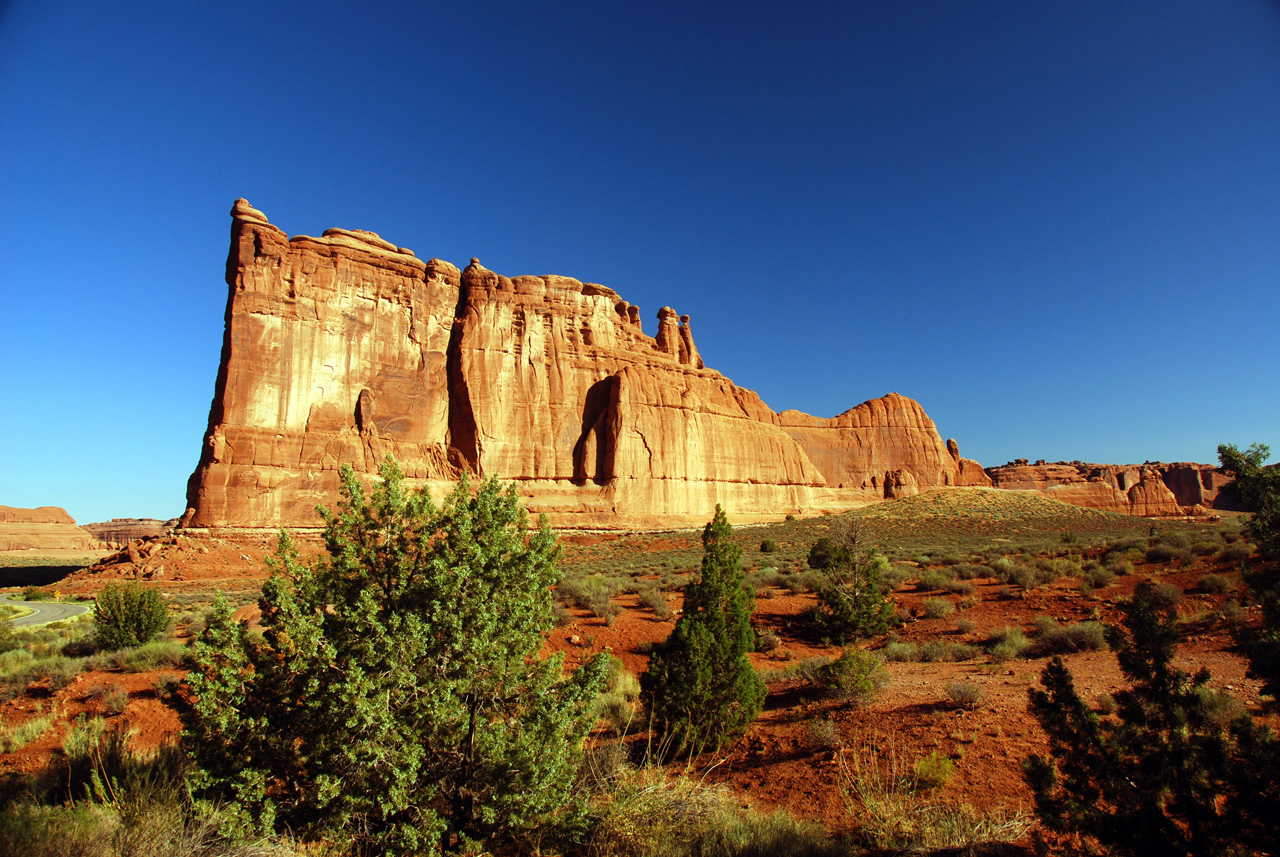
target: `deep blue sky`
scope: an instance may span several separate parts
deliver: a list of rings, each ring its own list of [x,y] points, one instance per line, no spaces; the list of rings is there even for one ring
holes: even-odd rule
[[[0,505],[63,505],[81,523],[119,516],[179,516],[200,445],[220,356],[230,204],[242,195],[290,234],[318,234],[330,226],[371,229],[417,253],[463,264],[473,255],[505,275],[557,273],[606,284],[640,307],[649,333],[662,304],[688,314],[705,361],[772,405],[827,416],[892,390],[917,399],[964,454],[991,466],[1019,457],[1128,463],[1147,459],[1213,461],[1218,442],[1280,444],[1280,2],[1257,0],[1127,2],[557,3],[115,3],[7,0],[0,14]]]

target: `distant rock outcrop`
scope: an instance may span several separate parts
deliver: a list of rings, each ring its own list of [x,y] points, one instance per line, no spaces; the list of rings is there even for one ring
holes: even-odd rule
[[[412,481],[441,489],[465,471],[515,481],[532,512],[547,512],[558,525],[643,527],[706,522],[718,502],[738,521],[778,517],[789,512],[836,510],[938,486],[989,484],[981,468],[947,445],[915,401],[891,394],[826,421],[792,411],[777,415],[754,394],[707,367],[694,342],[689,317],[662,306],[654,338],[642,332],[640,310],[607,287],[560,276],[501,276],[473,260],[464,270],[439,259],[426,261],[368,231],[329,229],[321,237],[287,236],[242,199],[234,205],[226,281],[230,285],[222,357],[200,462],[189,482],[185,527],[318,526],[315,506],[335,503],[341,464],[370,475],[388,452],[395,455]]]
[[[83,525],[83,529],[90,533],[94,538],[108,546],[122,546],[132,540],[160,537],[178,525],[178,519],[163,521],[155,519],[116,518],[106,522],[96,522]]]
[[[93,537],[86,531],[76,526],[74,519],[61,507],[47,506],[31,509],[0,506],[0,551],[19,550],[88,550],[92,548]]]
[[[1031,464],[1026,458],[985,469],[995,488],[1036,492],[1054,499],[1080,506],[1146,516],[1178,516],[1208,514],[1212,510],[1243,511],[1235,492],[1222,490],[1232,480],[1211,464],[1149,462],[1139,465],[1104,465],[1077,461],[1048,463],[1042,460]]]

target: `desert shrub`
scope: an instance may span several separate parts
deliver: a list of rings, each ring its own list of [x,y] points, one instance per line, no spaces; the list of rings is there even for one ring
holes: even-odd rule
[[[53,596],[50,592],[35,586],[27,586],[22,591],[20,600],[34,602],[52,600]]]
[[[595,721],[595,703],[609,664],[601,656],[566,674],[562,656],[538,657],[553,620],[551,588],[559,580],[557,536],[544,524],[531,528],[515,489],[484,479],[474,491],[465,477],[438,507],[426,491],[409,491],[399,466],[388,456],[368,499],[357,473],[344,466],[338,512],[323,511],[325,554],[305,566],[282,533],[271,577],[262,585],[262,634],[256,641],[245,625],[232,621],[230,605],[220,598],[194,651],[188,693],[172,695],[183,722],[182,745],[201,770],[193,783],[201,799],[223,802],[251,830],[291,829],[310,839],[344,839],[356,853],[418,854],[449,844],[499,851],[535,832],[545,843],[559,831],[581,828],[585,812],[573,789],[584,737]]]
[[[920,649],[915,643],[896,641],[887,644],[883,650],[885,660],[891,662],[918,662],[922,660]]]
[[[819,824],[798,821],[785,813],[764,814],[743,808],[739,799],[727,786],[709,783],[698,777],[671,777],[661,767],[625,769],[609,781],[607,790],[593,803],[591,832],[584,850],[595,857],[764,857],[835,857],[846,852],[833,843]]]
[[[1221,595],[1232,589],[1231,581],[1226,577],[1222,575],[1212,573],[1201,576],[1198,581],[1197,585],[1200,591],[1211,594]]]
[[[557,598],[567,605],[587,610],[597,617],[610,620],[621,611],[613,600],[619,594],[624,581],[620,578],[597,575],[566,577],[559,582],[556,587]]]
[[[919,574],[919,591],[936,591],[945,589],[954,577],[940,569],[926,569]]]
[[[973,682],[967,681],[954,681],[947,684],[946,693],[952,702],[964,708],[971,709],[977,706],[983,696],[983,690],[981,686]]]
[[[1201,712],[1207,721],[1222,729],[1226,729],[1239,718],[1246,714],[1246,708],[1240,700],[1224,690],[1215,690],[1206,686],[1200,686],[1196,691]]]
[[[1109,715],[1115,712],[1116,702],[1113,696],[1107,692],[1099,692],[1095,697],[1094,711],[1099,714],[1104,715]]]
[[[683,612],[669,638],[654,650],[642,682],[642,695],[656,731],[661,735],[660,744],[675,753],[692,755],[721,746],[723,742],[742,733],[761,710],[766,690],[747,658],[755,644],[750,619],[754,608],[751,596],[742,586],[741,551],[732,540],[732,529],[719,505],[712,520],[705,527],[702,536],[704,551],[701,580],[686,587]]]
[[[625,734],[637,718],[638,702],[640,687],[637,677],[625,669],[621,661],[615,657],[610,657],[606,686],[598,697],[599,718],[607,721],[618,735]]]
[[[899,588],[909,579],[915,576],[916,571],[914,566],[906,563],[895,562],[882,572],[881,577],[882,582],[891,590]]]
[[[919,759],[912,766],[913,777],[916,788],[927,790],[933,790],[941,787],[949,781],[954,772],[954,765],[950,759],[935,752]]]
[[[840,745],[841,741],[837,725],[828,717],[819,717],[808,721],[806,725],[806,742],[813,750],[825,750],[834,748]]]
[[[641,605],[650,609],[658,620],[663,621],[670,619],[673,614],[672,609],[664,596],[655,589],[645,589],[638,594]]]
[[[1201,556],[1207,556],[1215,554],[1219,551],[1219,546],[1216,542],[1208,541],[1199,541],[1192,544],[1190,549],[1194,555]]]
[[[980,648],[972,644],[948,641],[929,641],[920,647],[921,660],[928,662],[963,662],[977,657],[983,652]]]
[[[811,591],[818,591],[824,586],[829,585],[829,581],[826,575],[820,572],[789,573],[780,577],[780,584],[793,594],[800,594]]]
[[[846,702],[861,703],[873,698],[888,680],[888,675],[879,656],[871,652],[856,648],[849,648],[834,660],[817,670],[819,684],[831,695]]]
[[[1073,853],[1210,855],[1275,853],[1278,843],[1274,819],[1280,810],[1275,783],[1280,747],[1269,731],[1257,729],[1247,717],[1236,717],[1227,728],[1206,705],[1207,670],[1193,677],[1171,666],[1178,633],[1176,607],[1153,598],[1151,583],[1140,582],[1127,609],[1123,628],[1109,628],[1108,636],[1131,687],[1116,694],[1116,714],[1103,720],[1087,707],[1075,689],[1072,675],[1060,658],[1054,657],[1041,674],[1043,688],[1030,691],[1030,708],[1049,738],[1049,754],[1029,757],[1023,766],[1043,827]]]
[[[953,579],[948,581],[942,586],[943,590],[947,592],[964,596],[971,596],[975,594],[977,590],[974,584],[968,580]]]
[[[965,635],[972,633],[975,629],[976,625],[972,620],[966,619],[961,619],[956,621],[955,626],[958,633]]]
[[[764,629],[757,632],[755,647],[755,651],[762,652],[770,652],[776,650],[782,642],[777,634],[769,629]]]
[[[168,609],[158,589],[129,582],[121,585],[110,583],[102,589],[95,600],[95,623],[98,640],[104,649],[117,650],[139,646],[150,641],[168,625]]]
[[[744,582],[748,589],[755,593],[760,593],[780,584],[781,575],[777,569],[770,567],[751,572],[745,576]]]
[[[1253,547],[1249,543],[1242,541],[1237,541],[1224,545],[1219,554],[1219,558],[1222,562],[1231,563],[1241,562],[1250,558],[1253,553]]]
[[[187,652],[186,647],[179,643],[155,641],[137,647],[116,652],[111,656],[111,660],[117,668],[129,672],[142,672],[167,667],[178,667],[183,665]]]
[[[803,659],[795,665],[795,673],[814,687],[822,687],[822,669],[832,662],[832,658],[821,656],[811,656]]]
[[[838,756],[838,780],[857,822],[852,838],[872,853],[917,854],[1004,854],[1001,844],[1014,842],[1026,835],[1033,825],[1031,818],[1019,811],[995,807],[980,815],[967,806],[939,801],[921,788],[910,763],[888,743],[887,749],[872,742],[859,741]]]
[[[774,539],[766,538],[761,541],[759,548],[761,553],[775,553],[778,549],[778,544]]]
[[[1032,648],[1032,656],[1039,657],[1103,649],[1106,644],[1105,628],[1097,622],[1088,621],[1066,625],[1061,625],[1050,619],[1044,622],[1047,617],[1037,617],[1037,636]]]
[[[955,607],[949,600],[941,598],[930,598],[923,601],[922,606],[926,617],[930,619],[939,619],[948,617],[955,612]]]
[[[1089,587],[1097,589],[1104,588],[1111,585],[1116,581],[1117,577],[1116,573],[1107,567],[1101,566],[1084,570],[1082,576],[1084,581]]]
[[[1159,609],[1176,608],[1184,599],[1184,595],[1181,589],[1171,583],[1157,583],[1150,586],[1149,596],[1155,603]]]
[[[960,562],[950,567],[949,570],[953,579],[967,581],[991,576],[994,574],[987,566],[968,562]]]
[[[1191,543],[1189,537],[1185,532],[1178,530],[1164,530],[1155,537],[1155,544],[1169,547],[1175,549],[1184,549],[1189,547]]]
[[[1031,649],[1033,644],[1024,634],[1021,629],[1013,626],[1006,626],[995,633],[988,642],[988,651],[994,661],[1004,661],[1023,656]]]

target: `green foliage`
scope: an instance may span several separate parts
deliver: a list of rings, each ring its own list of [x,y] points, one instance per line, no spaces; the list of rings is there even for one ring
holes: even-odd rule
[[[150,641],[168,625],[168,608],[158,590],[153,587],[145,587],[135,582],[129,582],[121,585],[112,583],[105,586],[96,598],[95,615],[96,633],[100,644],[104,649],[117,650],[138,646]]]
[[[1276,698],[1280,698],[1280,468],[1262,466],[1269,455],[1269,448],[1262,444],[1254,444],[1244,453],[1232,445],[1219,445],[1219,456],[1222,469],[1235,478],[1232,485],[1254,514],[1248,525],[1248,532],[1257,543],[1267,562],[1263,567],[1246,572],[1245,580],[1262,606],[1263,620],[1260,628],[1241,626],[1238,638],[1250,660],[1249,676],[1263,680],[1262,691]],[[1237,544],[1230,544],[1222,551],[1225,559],[1229,550],[1237,548]]]
[[[1273,854],[1278,844],[1273,821],[1280,809],[1276,778],[1280,749],[1272,735],[1243,716],[1224,726],[1214,704],[1206,704],[1207,670],[1193,677],[1171,666],[1178,634],[1176,606],[1154,597],[1151,584],[1139,583],[1122,628],[1110,628],[1107,636],[1132,687],[1116,694],[1116,716],[1102,720],[1086,705],[1074,688],[1072,677],[1060,658],[1054,657],[1042,674],[1043,689],[1030,691],[1030,709],[1049,737],[1050,755],[1027,758],[1023,767],[1045,829],[1068,837],[1082,853],[1189,855],[1236,853]]]
[[[824,536],[816,540],[810,550],[807,560],[811,569],[818,570],[824,570],[844,565],[848,565],[850,561],[849,551],[832,538]]]
[[[327,558],[302,566],[283,532],[270,579],[262,586],[262,634],[232,621],[230,605],[220,597],[195,648],[188,694],[175,695],[184,728],[182,742],[200,769],[193,784],[200,795],[227,804],[250,830],[287,829],[307,839],[351,840],[356,850],[406,854],[532,841],[578,830],[583,813],[570,792],[607,664],[602,656],[565,679],[561,657],[537,658],[553,620],[552,586],[557,582],[558,541],[544,522],[531,533],[514,489],[486,480],[473,493],[465,477],[439,508],[425,492],[407,492],[399,466],[389,457],[369,500],[351,468],[344,468],[339,512],[322,511]]]
[[[881,657],[871,652],[856,648],[849,648],[833,661],[816,669],[817,683],[836,698],[853,703],[861,703],[872,699],[887,682],[889,678]]]
[[[778,546],[775,540],[770,538],[766,538],[761,541],[759,548],[761,553],[773,553],[778,550]]]
[[[889,586],[882,581],[882,575],[889,570],[889,564],[884,557],[874,552],[863,560],[856,562],[850,559],[851,553],[846,550],[842,553],[842,564],[829,567],[827,580],[818,588],[819,607],[813,618],[817,632],[841,644],[856,638],[871,636],[885,632],[897,619],[896,609],[889,595]]]
[[[919,789],[930,790],[940,788],[949,781],[954,772],[954,765],[950,759],[935,752],[921,758],[914,763],[912,769],[915,787]]]
[[[722,746],[725,741],[742,733],[761,710],[766,690],[747,659],[756,641],[749,621],[754,608],[753,595],[742,586],[741,551],[731,540],[732,530],[720,506],[703,531],[704,554],[700,579],[685,588],[683,613],[669,638],[654,650],[642,682],[642,697],[648,708],[654,728],[662,737],[660,744],[674,753],[692,755]]]
[[[20,643],[8,617],[0,617],[0,654],[20,648]]]

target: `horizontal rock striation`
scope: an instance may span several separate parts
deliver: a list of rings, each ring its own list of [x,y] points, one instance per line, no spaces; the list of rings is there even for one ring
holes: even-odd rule
[[[1232,490],[1223,490],[1232,480],[1211,464],[1147,462],[1141,465],[1105,465],[1077,461],[1048,463],[1043,460],[1031,463],[1024,458],[985,470],[995,488],[1030,491],[1075,505],[1144,516],[1165,517],[1209,514],[1212,510],[1243,511],[1239,499]]]
[[[410,251],[365,231],[329,229],[321,237],[287,236],[242,199],[232,209],[231,248],[225,272],[229,290],[222,356],[200,462],[188,483],[187,527],[318,527],[315,506],[334,504],[342,464],[371,475],[386,454],[394,454],[412,481],[442,491],[464,472],[515,480],[532,512],[547,512],[558,525],[633,527],[702,523],[720,502],[737,521],[776,517],[789,512],[843,509],[936,486],[989,484],[981,468],[941,441],[933,424],[916,403],[895,394],[867,403],[829,420],[770,410],[757,396],[704,365],[687,317],[663,306],[654,337],[642,331],[640,310],[607,287],[560,276],[501,276],[473,260],[464,270],[440,259],[420,260]]]
[[[93,538],[89,533],[77,526],[73,518],[61,507],[45,506],[32,509],[0,506],[0,551],[23,550],[90,550],[93,546]]]

